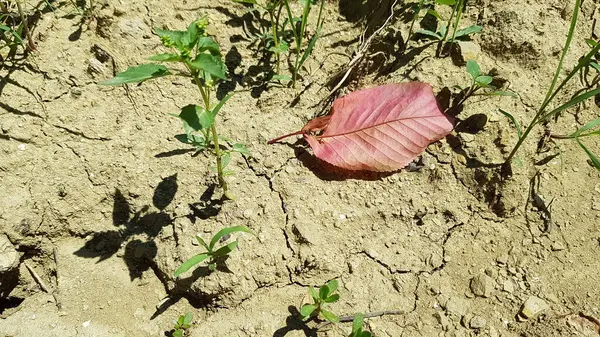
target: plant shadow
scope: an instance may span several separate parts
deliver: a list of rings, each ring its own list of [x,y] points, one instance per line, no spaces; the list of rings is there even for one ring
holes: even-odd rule
[[[279,329],[274,332],[273,337],[285,337],[289,332],[296,331],[303,331],[306,337],[317,337],[317,329],[308,327],[302,319],[299,311],[297,307],[293,306],[289,306],[287,311],[291,314],[286,318],[286,325]]]
[[[154,259],[157,254],[157,247],[154,241],[164,226],[171,224],[173,220],[164,210],[173,200],[178,189],[177,180],[177,174],[165,178],[159,183],[154,191],[153,199],[153,205],[157,210],[150,210],[150,205],[145,205],[138,210],[134,211],[127,197],[117,187],[113,195],[113,202],[112,221],[115,229],[102,232],[94,232],[82,248],[73,253],[78,256],[88,258],[98,258],[97,264],[111,257],[119,251],[123,244],[127,243],[124,249],[123,259],[129,270],[131,280],[141,277],[143,273],[154,266]]]

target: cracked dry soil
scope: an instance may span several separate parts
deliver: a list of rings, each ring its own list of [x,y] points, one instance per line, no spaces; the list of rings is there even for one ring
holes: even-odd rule
[[[324,33],[306,67],[304,81],[296,90],[265,83],[261,57],[249,40],[258,31],[243,6],[224,0],[193,0],[179,4],[153,0],[108,1],[100,3],[94,20],[77,35],[77,18],[67,17],[69,1],[57,2],[58,10],[42,14],[33,31],[39,50],[28,58],[0,68],[0,231],[19,252],[20,262],[11,296],[0,300],[0,336],[165,336],[177,316],[190,310],[195,314],[190,336],[291,337],[348,335],[348,323],[318,331],[299,323],[296,314],[302,303],[308,301],[308,287],[339,278],[341,300],[330,308],[341,315],[392,310],[403,313],[368,319],[367,326],[377,336],[594,336],[596,327],[587,317],[600,317],[600,261],[599,257],[600,178],[574,143],[560,143],[563,155],[540,164],[549,154],[536,152],[539,129],[518,155],[524,164],[501,189],[494,165],[502,162],[517,138],[510,124],[497,112],[499,108],[513,112],[520,122],[531,118],[553,73],[572,11],[564,1],[547,0],[502,2],[479,0],[467,7],[463,24],[481,24],[485,29],[472,40],[480,50],[475,56],[484,70],[495,69],[520,98],[479,97],[468,100],[457,117],[461,121],[450,137],[431,145],[419,160],[419,170],[404,170],[388,175],[340,173],[317,161],[301,141],[266,146],[266,140],[301,128],[307,120],[319,113],[328,94],[327,79],[346,65],[366,25],[370,33],[389,16],[390,1],[327,1]],[[223,203],[216,199],[210,158],[193,154],[172,137],[182,129],[179,121],[167,115],[199,99],[194,87],[181,79],[163,79],[125,88],[105,88],[95,84],[162,50],[150,27],[181,29],[203,12],[211,16],[211,32],[221,44],[231,78],[224,87],[237,91],[217,119],[222,133],[246,144],[253,156],[231,160],[237,174],[229,182],[238,199]],[[402,18],[406,8],[399,4],[390,29],[376,39],[371,51],[341,93],[385,83],[417,80],[431,83],[443,106],[443,90],[467,83],[468,77],[458,59],[434,57],[435,46],[415,41],[404,55],[396,31],[406,35],[409,23]],[[222,268],[211,274],[203,266],[175,281],[171,275],[180,263],[198,251],[192,239],[196,233],[206,238],[225,226],[249,226],[258,236],[234,235],[241,243]],[[594,102],[586,102],[551,126],[558,133],[567,133],[600,113]],[[576,36],[588,37],[600,12],[596,3],[584,0]],[[531,296],[539,297],[550,307],[537,317],[523,321],[516,319],[522,305]],[[565,63],[572,65],[587,50],[583,38],[576,38]],[[472,292],[472,278],[487,280],[483,294]],[[531,196],[549,205],[551,219]],[[589,147],[598,152],[598,141],[590,140]],[[36,271],[37,282],[25,265]]]

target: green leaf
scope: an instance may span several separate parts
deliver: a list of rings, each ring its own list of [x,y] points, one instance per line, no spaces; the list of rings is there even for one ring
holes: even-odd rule
[[[468,27],[457,31],[455,35],[455,39],[472,34],[480,32],[483,28],[482,26],[474,25]]]
[[[476,61],[472,59],[468,59],[466,63],[466,69],[467,73],[469,73],[473,80],[475,80],[480,76],[481,72],[481,71],[480,67]]]
[[[415,32],[415,33],[435,38],[435,39],[440,40],[442,39],[442,35],[438,34],[438,33],[423,29],[420,29]]]
[[[311,304],[307,304],[302,306],[300,312],[301,316],[305,318],[306,319],[311,316],[317,307],[316,305]]]
[[[273,46],[268,49],[271,52],[277,54],[281,54],[285,53],[289,51],[289,45],[287,42],[283,41],[281,41],[278,46]]]
[[[208,245],[200,236],[196,235],[195,238],[199,244],[203,246],[205,249],[210,250]]]
[[[501,109],[499,109],[500,113],[501,113],[510,120],[517,130],[517,132],[519,139],[522,137],[522,133],[521,128],[519,124],[515,118],[509,113]]]
[[[198,41],[198,52],[202,53],[203,52],[207,51],[214,56],[219,56],[221,55],[220,48],[219,44],[212,38],[210,37],[201,37]]]
[[[180,315],[178,318],[177,323],[178,326],[180,326],[184,324],[184,317],[185,319],[184,315]]]
[[[227,245],[220,248],[211,254],[215,257],[220,257],[228,255],[230,253],[237,247],[238,243],[239,242],[236,241],[232,242]]]
[[[248,150],[243,144],[239,143],[235,143],[232,147],[232,151],[233,151],[246,155],[250,155],[250,153]]]
[[[183,330],[179,329],[178,329],[173,332],[173,337],[183,337],[183,332],[184,334]]]
[[[217,78],[222,79],[226,79],[225,66],[220,57],[216,57],[212,55],[206,54],[199,54],[190,64],[194,69],[205,72]]]
[[[212,112],[213,118],[216,117],[216,116],[220,110],[224,105],[233,95],[233,93],[227,95],[213,108]]]
[[[165,47],[173,47],[183,51],[183,42],[182,42],[185,32],[181,31],[177,31],[165,30],[158,28],[154,28],[154,33],[159,36],[162,42]]]
[[[321,286],[319,290],[319,297],[321,300],[325,300],[329,295],[330,293],[330,289],[328,285],[327,284],[322,286]]]
[[[188,27],[185,33],[183,34],[182,39],[182,44],[189,50],[193,49],[194,45],[196,45],[198,41],[199,35],[199,30],[197,25],[195,21],[188,26]]]
[[[596,89],[586,92],[575,97],[571,99],[571,100],[539,118],[538,122],[543,122],[548,118],[554,116],[563,111],[584,101],[599,94],[600,94],[600,88],[596,88]]]
[[[490,85],[493,79],[491,76],[483,75],[476,77],[475,81],[479,86],[484,87]]]
[[[232,233],[237,232],[244,232],[252,234],[252,233],[247,227],[243,226],[235,226],[233,227],[225,228],[221,230],[216,234],[213,237],[209,245],[209,250],[212,250],[217,242],[223,237]]]
[[[226,152],[221,155],[221,168],[223,168],[227,167],[230,162],[230,154]]]
[[[203,108],[199,106],[195,105],[188,105],[183,108],[178,116],[182,120],[184,124],[184,128],[189,135],[192,131],[197,131],[210,128],[214,122],[214,116]]]
[[[187,144],[193,144],[192,141],[191,137],[187,134],[177,134],[179,135],[175,135],[174,137],[181,142]]]
[[[188,312],[185,316],[183,322],[184,325],[188,325],[191,324],[191,323],[193,316],[192,312]]]
[[[165,66],[157,64],[144,64],[137,66],[128,68],[127,70],[118,74],[113,78],[98,84],[103,85],[108,85],[115,86],[130,83],[138,83],[143,82],[147,80],[161,77],[169,75],[169,70]]]
[[[339,283],[335,278],[334,280],[330,280],[327,284],[328,288],[329,286],[330,294],[335,292],[338,289]]]
[[[436,3],[442,5],[448,5],[450,6],[455,5],[456,1],[457,0],[435,0]]]
[[[334,314],[333,313],[323,309],[321,309],[321,313],[325,319],[331,322],[335,323],[339,322],[339,318]]]
[[[149,58],[148,59],[152,61],[165,62],[178,62],[182,60],[182,59],[178,54],[168,53],[161,53],[163,54],[158,54],[154,55]]]
[[[352,331],[355,334],[361,331],[364,323],[364,315],[361,313],[357,313],[359,314],[356,314],[353,320]]]
[[[597,132],[587,133],[589,134],[585,134],[583,133],[594,128],[598,125],[600,124],[600,118],[598,118],[588,123],[569,136],[570,137],[574,138],[579,137],[583,137],[588,136],[594,134],[598,133]]]
[[[372,337],[372,336],[371,332],[365,331],[363,331],[359,337]]]
[[[600,72],[600,65],[596,62],[591,61],[589,64],[589,65],[597,71]]]
[[[320,29],[317,29],[317,30],[309,42],[309,43],[298,64],[296,70],[297,71],[301,68],[304,63],[308,58],[312,52],[320,34]]]
[[[432,16],[433,16],[439,20],[443,20],[442,19],[441,15],[435,10],[431,9],[429,11],[428,9],[426,13]]]
[[[272,79],[278,81],[291,81],[293,77],[286,75],[277,74],[273,76]]]
[[[586,153],[590,159],[592,163],[593,166],[599,171],[600,171],[600,161],[577,137],[576,140],[580,146]]]
[[[309,286],[309,292],[315,303],[319,302],[320,299],[318,294],[315,289],[311,286],[310,288]]]
[[[340,297],[340,295],[338,294],[334,294],[324,299],[323,302],[328,303],[333,303],[338,301]]]
[[[200,263],[210,256],[206,253],[202,253],[194,256],[183,263],[174,273],[174,277],[178,277],[181,274],[187,271],[195,265]]]

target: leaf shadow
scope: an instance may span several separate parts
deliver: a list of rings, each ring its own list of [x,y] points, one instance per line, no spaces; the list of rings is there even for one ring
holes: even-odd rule
[[[86,258],[97,258],[99,263],[115,255],[125,243],[123,259],[128,268],[131,280],[141,277],[143,273],[155,265],[154,261],[158,250],[154,240],[164,227],[172,223],[173,219],[164,210],[173,200],[177,190],[177,173],[164,179],[156,186],[153,196],[153,205],[158,211],[152,210],[150,206],[144,205],[138,210],[134,210],[130,202],[120,189],[116,187],[113,198],[112,222],[116,229],[100,232],[95,232],[90,235],[84,246],[75,251],[74,255]]]
[[[356,171],[348,170],[337,167],[322,160],[307,151],[303,139],[299,139],[296,143],[284,143],[289,147],[293,149],[296,157],[299,161],[321,180],[330,181],[342,181],[352,179],[370,181],[376,181],[399,172],[400,170],[390,172]]]
[[[274,332],[273,337],[285,337],[289,332],[302,330],[306,337],[317,337],[317,329],[308,327],[302,319],[299,311],[297,307],[293,306],[289,306],[287,311],[291,314],[286,318],[286,325],[279,329]]]

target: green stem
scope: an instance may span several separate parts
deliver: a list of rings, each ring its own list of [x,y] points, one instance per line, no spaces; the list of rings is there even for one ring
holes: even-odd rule
[[[465,0],[459,0],[458,5],[458,9],[455,22],[453,29],[453,32],[451,42],[454,42],[455,37],[457,29],[459,25],[460,19],[462,15],[463,11],[464,3]]]
[[[453,10],[449,19],[448,18],[448,23],[446,27],[445,33],[440,42],[436,51],[436,57],[440,57],[443,46],[447,39],[450,28],[451,23],[457,10],[458,6],[459,3],[457,2]]]
[[[276,73],[279,74],[280,70],[280,61],[279,42],[277,28],[277,24],[275,20],[275,18],[273,14],[273,10],[272,9],[269,13],[271,23],[272,33],[276,51],[277,64],[276,67]]]
[[[25,16],[22,8],[21,1],[22,0],[17,0],[16,2],[18,11],[22,22],[24,32],[28,41],[28,48],[31,52],[36,50],[35,43],[34,43],[29,30],[28,24],[28,20]]]
[[[405,51],[411,38],[414,27],[414,25],[418,18],[423,6],[424,0],[420,0],[415,14],[412,20],[407,37],[404,49]]]
[[[210,129],[214,146],[214,152],[216,157],[217,165],[217,171],[219,184],[223,190],[224,196],[229,199],[232,199],[228,192],[228,186],[226,180],[224,179],[223,172],[221,153],[216,125],[216,121],[214,121]],[[194,80],[201,94],[206,110],[210,112],[210,96],[209,89],[202,86],[198,77],[197,74],[193,74]]]

